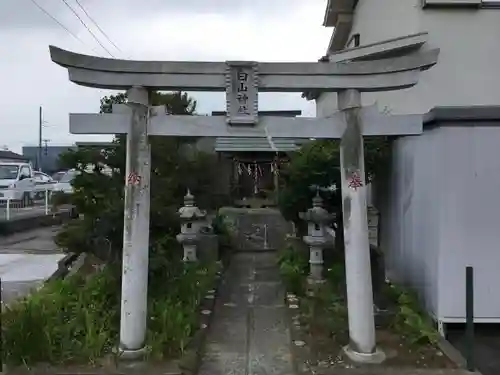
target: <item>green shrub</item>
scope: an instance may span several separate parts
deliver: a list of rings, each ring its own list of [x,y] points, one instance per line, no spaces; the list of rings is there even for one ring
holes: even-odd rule
[[[30,365],[41,362],[56,363],[76,362],[81,363],[95,363],[111,352],[118,343],[120,308],[120,294],[121,282],[117,272],[108,266],[97,273],[87,277],[77,274],[62,280],[48,282],[42,289],[4,309],[3,316],[3,330],[6,362],[13,365],[25,364]],[[207,290],[212,289],[217,269],[215,265],[207,267],[184,264],[180,262],[170,262],[170,267],[165,268],[159,281],[159,274],[150,274],[150,284],[148,298],[148,322],[147,343],[153,356],[159,359],[177,355],[182,351],[197,324],[197,307]]]
[[[336,214],[335,224],[334,228],[336,233],[336,249],[343,249],[343,226],[340,166],[340,142],[336,140],[317,140],[303,145],[299,150],[291,154],[289,164],[279,173],[284,185],[279,192],[278,200],[280,211],[286,219],[295,222],[300,235],[306,233],[305,221],[299,220],[299,213],[304,212],[311,207],[312,199],[317,192],[311,190],[311,186],[328,187],[335,184],[338,190],[329,193],[323,192],[324,206],[328,211]],[[385,173],[390,165],[390,152],[391,144],[388,137],[366,137],[364,141],[364,148],[366,175],[367,180],[371,180]]]
[[[419,300],[414,292],[391,283],[384,283],[381,292],[387,298],[390,303],[390,309],[393,313],[389,325],[397,332],[402,335],[409,344],[416,346],[430,344],[436,344],[439,337],[438,333],[434,328],[427,314],[420,306]],[[328,282],[324,290],[326,292],[317,297],[327,304],[326,305],[329,312],[330,320],[329,325],[333,331],[342,333],[346,330],[341,327],[347,327],[347,304],[345,286],[345,264],[341,259],[337,259],[330,263],[325,273],[325,277]]]
[[[148,342],[151,347],[151,353],[153,357],[160,359],[177,355],[181,353],[197,327],[198,305],[208,290],[214,287],[215,272],[219,269],[214,265],[208,268],[187,264],[183,267],[176,267],[182,270],[171,282],[164,286],[163,291],[167,295],[163,297],[158,293],[154,293],[154,298],[149,298],[149,306],[150,316],[148,324]]]
[[[59,161],[60,166],[65,169],[74,169],[79,172],[72,182],[74,190],[69,199],[83,217],[75,223],[67,223],[55,239],[58,245],[67,251],[91,253],[108,262],[119,261],[122,253],[123,243],[124,185],[126,177],[126,135],[116,135],[112,144],[104,147],[80,147],[62,154]],[[213,199],[218,177],[217,170],[220,166],[217,161],[217,154],[196,151],[196,138],[150,136],[149,140],[151,145],[150,240],[152,244],[162,240],[165,235],[175,236],[181,230],[177,211],[183,204],[183,199],[188,187],[195,197],[199,208],[212,210],[217,203]],[[169,93],[151,92],[152,105],[166,105],[169,114],[182,115],[195,115],[196,101],[183,92]],[[128,100],[125,94],[101,98],[101,112],[110,112],[112,104],[123,104]]]
[[[424,345],[428,343],[435,345],[439,339],[439,334],[433,325],[427,313],[421,307],[417,296],[414,292],[388,282],[385,288],[385,292],[391,301],[396,307],[396,312],[392,324],[395,330],[402,334],[409,343],[413,345]]]
[[[280,251],[278,260],[280,272],[288,291],[298,295],[304,294],[304,283],[309,269],[309,265],[307,255],[303,253],[291,246],[288,246]]]
[[[215,217],[212,222],[212,226],[214,233],[218,235],[219,243],[219,257],[226,266],[228,265],[231,255],[233,251],[233,247],[237,238],[237,229],[235,224],[227,215],[222,215],[218,213]]]
[[[123,245],[124,194],[126,135],[117,135],[111,145],[103,147],[81,147],[63,154],[59,161],[61,168],[80,171],[72,182],[74,192],[70,195],[55,195],[54,204],[70,202],[82,215],[80,219],[66,223],[55,239],[57,244],[67,252],[92,254],[106,264],[105,270],[86,279],[77,275],[66,280],[48,283],[42,290],[6,309],[4,332],[8,349],[6,355],[9,363],[65,362],[72,361],[83,362],[96,361],[111,350],[118,342],[121,278],[121,260]],[[180,230],[178,211],[188,187],[194,195],[200,207],[210,209],[217,173],[216,155],[192,150],[197,139],[173,137],[150,137],[151,151],[151,178],[149,286],[148,344],[152,355],[158,358],[174,355],[182,350],[194,328],[198,301],[214,279],[214,269],[182,264],[182,249],[175,239]],[[152,105],[166,105],[168,114],[189,115],[195,114],[196,102],[184,92],[169,93],[151,92]],[[101,98],[101,113],[110,112],[112,104],[127,103],[126,94]]]
[[[112,272],[101,272],[87,279],[80,275],[76,275],[63,280],[50,281],[39,291],[5,309],[3,315],[3,328],[6,362],[14,364],[31,364],[39,362],[63,362],[72,360],[78,357],[93,361],[111,348],[116,342],[117,333],[119,294],[119,281],[114,277]]]
[[[64,191],[55,191],[51,193],[50,198],[53,209],[61,205],[64,205],[71,204],[71,194],[63,192]]]

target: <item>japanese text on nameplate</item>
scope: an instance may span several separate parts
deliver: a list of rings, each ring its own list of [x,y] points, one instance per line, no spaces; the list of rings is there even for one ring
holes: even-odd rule
[[[248,103],[249,98],[247,94],[248,90],[248,84],[249,74],[241,68],[237,70],[237,78],[238,82],[237,91],[236,97],[239,105],[238,108],[238,114],[243,114],[248,115],[250,114],[249,110]]]

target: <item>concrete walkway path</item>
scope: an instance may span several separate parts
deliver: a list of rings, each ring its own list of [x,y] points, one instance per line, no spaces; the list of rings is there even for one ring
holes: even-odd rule
[[[294,374],[290,349],[290,337],[287,325],[286,308],[284,304],[284,288],[281,283],[277,263],[276,253],[241,253],[234,256],[224,279],[216,302],[215,313],[206,342],[206,348],[199,375],[289,375]]]

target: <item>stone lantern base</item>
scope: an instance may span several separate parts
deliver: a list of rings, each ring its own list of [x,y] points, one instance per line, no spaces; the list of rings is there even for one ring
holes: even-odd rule
[[[183,259],[184,262],[193,262],[197,261],[197,253],[198,235],[195,233],[181,233],[176,236],[177,241],[182,245],[184,254]]]
[[[314,277],[310,275],[307,278],[306,294],[310,297],[315,297],[324,286],[326,284],[326,280],[322,278],[320,279]]]

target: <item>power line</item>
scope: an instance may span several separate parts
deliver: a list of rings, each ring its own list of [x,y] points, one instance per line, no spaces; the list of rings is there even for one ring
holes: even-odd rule
[[[91,16],[86,10],[80,2],[79,0],[75,0],[76,3],[90,20],[97,28],[110,43],[120,52],[122,52],[122,51],[112,40],[104,31],[98,24]]]
[[[98,44],[112,57],[115,57],[101,42],[96,36],[88,27],[75,10],[68,4],[67,0],[61,0],[72,12],[78,19],[91,35]]]
[[[34,0],[31,0],[32,3],[45,14],[55,22],[67,32],[74,38],[84,45],[89,48],[96,53],[101,54],[95,50],[95,49],[88,45],[80,38],[70,30],[63,24],[53,16],[46,10],[41,6]]]

